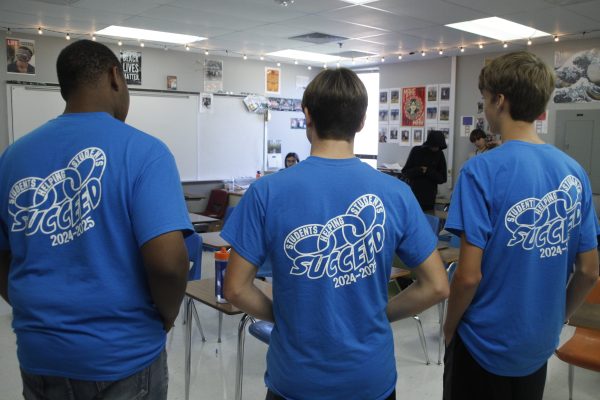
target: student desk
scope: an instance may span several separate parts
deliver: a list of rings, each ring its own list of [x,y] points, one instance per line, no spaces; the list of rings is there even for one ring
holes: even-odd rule
[[[190,220],[193,224],[198,224],[209,223],[213,222],[218,221],[218,219],[198,214],[192,213],[188,213]]]
[[[189,189],[188,189],[184,191],[184,199],[189,201],[190,200],[202,200],[206,198],[206,196],[202,195],[199,194]]]
[[[237,206],[237,205],[241,199],[241,198],[245,193],[246,190],[229,190],[228,193],[229,194],[228,199],[228,207],[233,207]]]
[[[207,279],[189,281],[186,288],[185,311],[187,325],[185,331],[185,399],[189,400],[189,395],[191,360],[192,315],[193,301],[196,300],[220,312],[219,316],[222,318],[222,314],[233,315],[243,314],[243,312],[229,303],[217,303],[215,295],[215,278],[209,278]],[[255,279],[254,284],[267,296],[272,299],[272,287],[270,283]],[[240,323],[238,330],[238,347],[241,339],[243,344],[245,324]],[[221,326],[218,327],[220,332]],[[220,326],[222,320],[220,319]]]
[[[215,232],[209,232],[199,233],[203,241],[203,245],[217,250],[224,246],[227,250],[232,246],[220,236],[220,231]]]

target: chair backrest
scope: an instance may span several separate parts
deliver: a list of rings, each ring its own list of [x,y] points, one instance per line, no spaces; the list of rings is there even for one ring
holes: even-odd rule
[[[432,230],[436,236],[439,234],[440,229],[440,219],[436,216],[429,214],[425,214],[426,217],[432,229]]]
[[[219,219],[223,219],[224,216],[227,209],[228,196],[228,192],[223,189],[212,189],[210,194],[206,208],[201,214],[215,218]]]
[[[190,267],[188,275],[188,280],[196,280],[200,279],[201,273],[202,249],[202,237],[198,233],[194,233],[185,238],[185,244],[188,252],[188,256],[190,263]]]
[[[446,269],[448,276],[448,281],[451,282],[452,278],[458,264],[457,262],[453,262],[449,264],[449,265]]]

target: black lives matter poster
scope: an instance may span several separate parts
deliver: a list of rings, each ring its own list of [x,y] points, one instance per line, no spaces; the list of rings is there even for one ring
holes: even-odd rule
[[[122,51],[120,55],[121,59],[122,66],[124,74],[127,84],[138,85],[142,85],[142,53],[137,51]]]

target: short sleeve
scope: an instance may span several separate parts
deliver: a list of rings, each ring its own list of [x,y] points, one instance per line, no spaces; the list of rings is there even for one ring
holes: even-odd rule
[[[233,248],[239,254],[250,263],[257,267],[262,265],[266,258],[266,253],[265,218],[265,209],[256,186],[259,182],[251,186],[242,197],[240,201],[228,219],[221,233],[221,235]]]
[[[484,249],[491,236],[492,228],[492,223],[487,200],[485,195],[485,191],[480,182],[472,171],[464,167],[460,174],[457,184],[454,189],[452,195],[448,217],[445,225],[445,229],[459,236],[464,232],[467,241],[473,245],[478,247]]]
[[[406,228],[396,249],[396,253],[407,267],[412,268],[416,267],[426,260],[437,247],[437,235],[433,230],[425,215],[422,211],[415,197],[411,193],[405,197],[406,205]]]
[[[130,208],[132,223],[137,242],[140,247],[148,241],[158,236],[172,231],[181,230],[186,236],[194,231],[190,221],[177,168],[173,156],[166,149],[158,157],[148,162],[141,171],[134,184]]]
[[[592,197],[592,193],[589,181],[586,175],[583,181],[582,216],[581,222],[578,252],[579,253],[590,251],[598,246],[598,235],[600,235],[600,227],[593,202]]]

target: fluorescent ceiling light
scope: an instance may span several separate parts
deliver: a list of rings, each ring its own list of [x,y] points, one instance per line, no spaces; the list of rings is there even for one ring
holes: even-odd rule
[[[112,36],[122,38],[136,39],[141,40],[167,43],[186,44],[198,41],[205,40],[207,39],[203,37],[156,31],[126,27],[116,26],[113,25],[94,33],[97,35]]]
[[[318,62],[322,62],[324,63],[337,61],[341,59],[339,56],[335,56],[324,54],[302,51],[289,49],[268,53],[267,55],[277,57],[287,58],[296,60],[300,60]]]
[[[360,5],[373,2],[378,0],[340,0],[349,3],[355,4],[356,5]]]
[[[445,25],[448,27],[487,37],[503,41],[508,41],[529,38],[533,38],[545,36],[549,36],[551,34],[539,30],[504,19],[496,17],[486,18]]]

